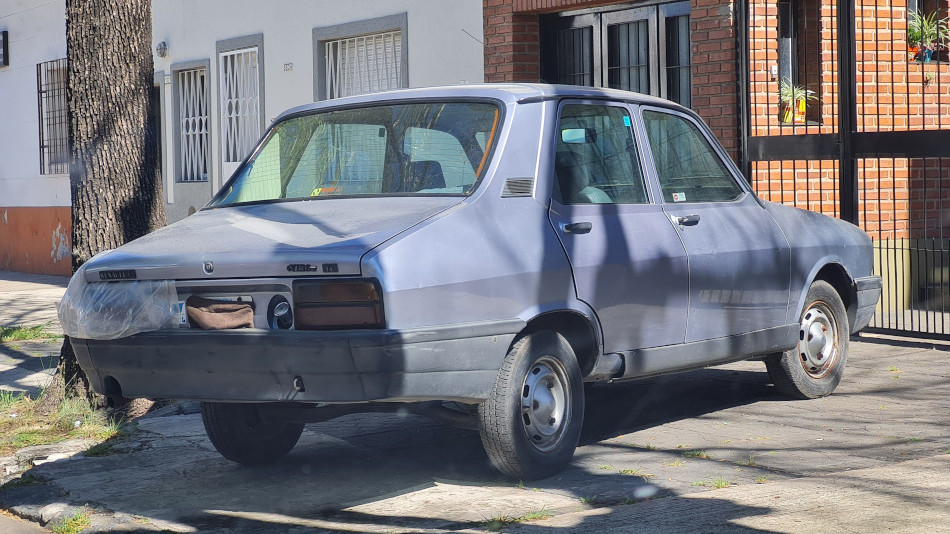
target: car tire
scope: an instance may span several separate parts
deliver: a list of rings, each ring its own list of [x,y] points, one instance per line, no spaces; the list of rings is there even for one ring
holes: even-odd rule
[[[247,466],[260,465],[274,461],[289,452],[297,443],[304,427],[304,423],[265,421],[261,419],[254,404],[201,402],[202,419],[207,435],[217,451],[227,459]]]
[[[848,354],[849,338],[849,327],[846,309],[836,290],[827,282],[819,280],[813,283],[808,290],[799,323],[799,340],[796,349],[765,359],[769,376],[777,390],[789,397],[800,399],[809,399],[827,396],[835,390],[843,375]]]
[[[576,448],[583,424],[584,410],[584,388],[580,369],[571,346],[560,334],[552,331],[539,331],[519,339],[510,349],[497,376],[489,398],[479,406],[480,436],[486,452],[493,466],[505,475],[523,480],[532,480],[548,477],[562,470],[570,461]]]

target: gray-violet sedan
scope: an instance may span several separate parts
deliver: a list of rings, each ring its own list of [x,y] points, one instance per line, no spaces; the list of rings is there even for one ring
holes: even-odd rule
[[[616,90],[529,84],[412,89],[319,102],[289,110],[276,119],[242,165],[206,207],[186,219],[88,261],[74,277],[59,309],[63,326],[95,390],[119,402],[130,397],[200,400],[207,434],[221,455],[243,464],[259,464],[284,455],[294,447],[305,424],[353,412],[409,409],[478,427],[489,461],[504,474],[523,479],[546,478],[571,460],[583,425],[585,384],[617,382],[747,359],[763,360],[776,390],[795,398],[830,395],[843,376],[850,336],[868,325],[882,290],[881,279],[872,274],[872,245],[867,235],[850,223],[758,199],[702,120],[693,112],[668,101]]]

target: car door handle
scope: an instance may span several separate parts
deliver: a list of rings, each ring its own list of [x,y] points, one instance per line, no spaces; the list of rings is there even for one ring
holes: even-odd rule
[[[675,223],[681,226],[694,226],[698,224],[700,220],[700,215],[696,214],[681,216],[672,216]]]
[[[589,233],[592,229],[592,224],[589,222],[578,222],[574,223],[560,223],[561,230],[567,233],[584,234]]]

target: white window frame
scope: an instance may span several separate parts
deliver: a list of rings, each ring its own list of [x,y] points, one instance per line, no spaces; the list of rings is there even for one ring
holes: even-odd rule
[[[218,150],[221,163],[220,173],[222,177],[215,177],[213,186],[216,190],[221,184],[221,180],[227,178],[247,155],[259,139],[265,128],[264,57],[263,34],[259,34],[216,42],[216,56],[218,87],[217,97],[218,123],[220,127]],[[238,64],[249,67],[243,72],[229,73],[230,68],[226,64],[231,65]]]
[[[212,112],[210,90],[210,59],[172,65],[173,126],[175,149],[175,181],[181,183],[208,182],[211,172],[211,132]],[[203,77],[203,90],[194,83],[199,76]]]
[[[408,64],[408,17],[407,12],[389,16],[352,22],[338,25],[313,29],[314,71],[314,100],[319,100],[391,89],[409,87]],[[398,58],[396,65],[382,64],[378,59]],[[367,83],[375,77],[378,83]],[[351,83],[345,83],[347,77]]]

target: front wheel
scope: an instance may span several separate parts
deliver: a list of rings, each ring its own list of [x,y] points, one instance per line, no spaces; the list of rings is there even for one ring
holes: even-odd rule
[[[849,331],[847,313],[840,297],[833,287],[825,281],[814,281],[807,292],[804,308],[800,318],[799,339],[796,349],[766,359],[767,370],[774,385],[781,393],[794,398],[808,399],[826,396],[832,393],[842,378],[848,353]]]
[[[302,433],[304,423],[265,421],[260,415],[255,404],[202,402],[201,406],[202,418],[208,437],[218,452],[227,459],[248,466],[265,464],[273,461],[289,452],[296,444]]]
[[[524,480],[544,478],[552,475],[563,469],[571,459],[578,442],[583,423],[584,405],[584,390],[582,376],[572,348],[562,336],[552,331],[538,331],[522,338],[513,345],[505,359],[488,399],[479,406],[480,434],[483,445],[493,466],[506,475]]]

